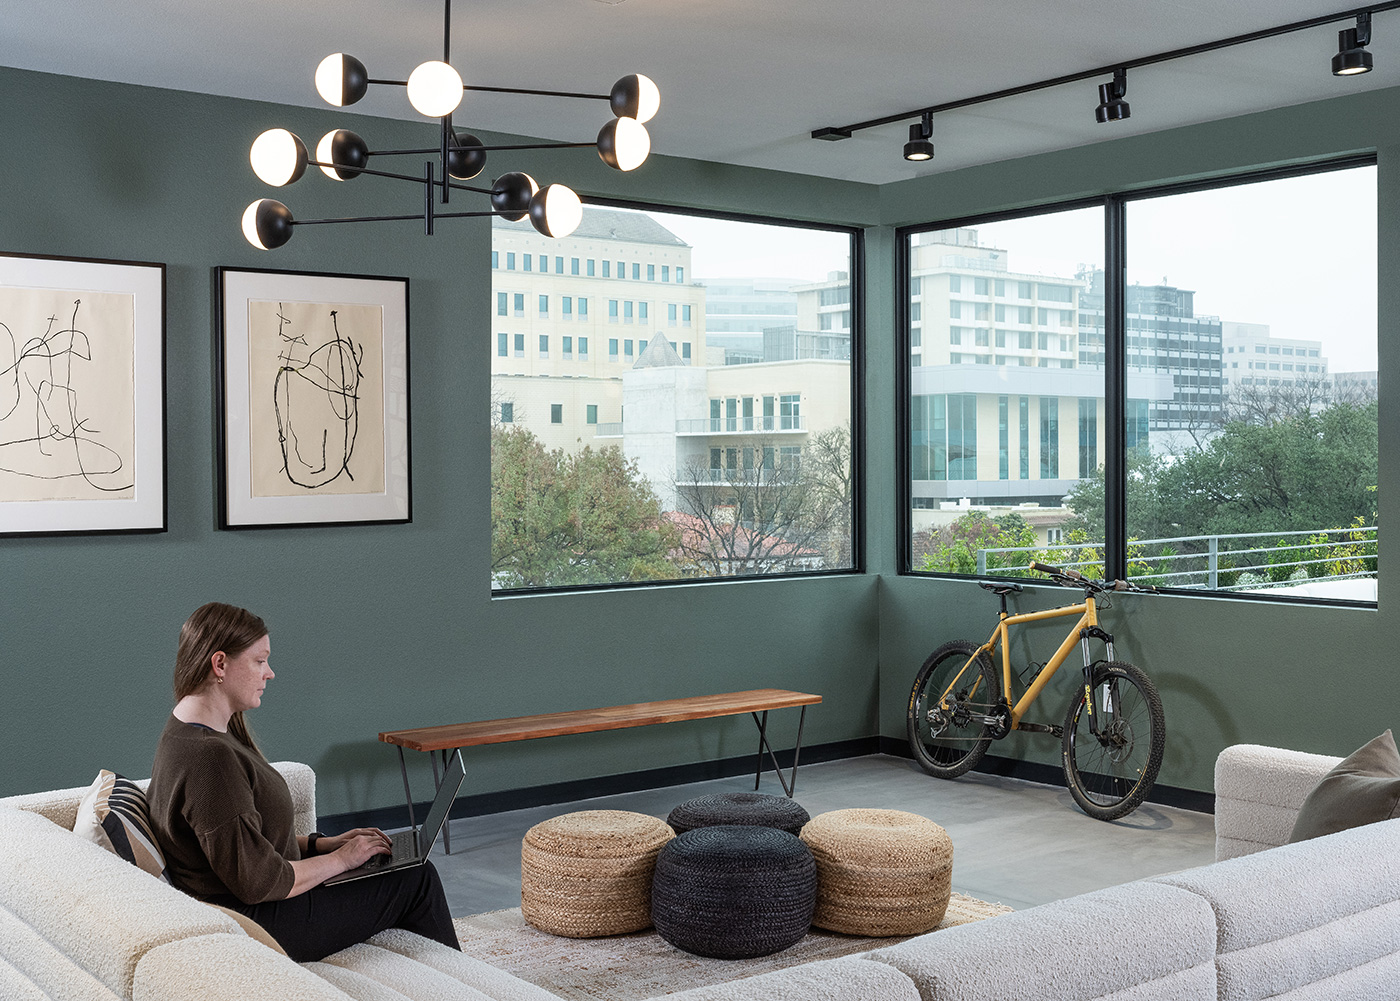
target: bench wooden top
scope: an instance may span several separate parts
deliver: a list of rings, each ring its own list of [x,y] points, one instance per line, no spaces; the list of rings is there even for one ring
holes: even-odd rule
[[[434,751],[470,746],[717,717],[816,704],[822,701],[821,696],[779,689],[756,690],[582,710],[383,732],[379,734],[380,741],[419,751]]]

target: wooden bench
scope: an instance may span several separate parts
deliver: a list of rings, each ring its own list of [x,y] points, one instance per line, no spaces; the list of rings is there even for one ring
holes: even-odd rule
[[[607,707],[380,732],[379,741],[397,745],[409,811],[410,826],[416,826],[403,751],[407,749],[430,753],[436,784],[439,764],[433,752],[440,752],[444,767],[452,751],[465,747],[745,714],[751,715],[760,733],[755,788],[759,787],[765,750],[787,796],[793,795],[806,707],[821,702],[821,696],[780,689],[761,689],[748,691]],[[770,710],[801,707],[790,782],[783,774],[766,736],[767,715]],[[444,825],[444,846],[450,854],[450,842]]]

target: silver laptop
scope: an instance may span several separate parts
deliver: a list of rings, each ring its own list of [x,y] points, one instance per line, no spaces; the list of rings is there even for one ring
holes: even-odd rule
[[[390,835],[393,851],[389,854],[378,854],[362,865],[325,880],[324,885],[371,877],[425,862],[447,819],[450,808],[466,776],[460,750],[452,753],[436,796],[421,826],[415,829],[411,828]]]

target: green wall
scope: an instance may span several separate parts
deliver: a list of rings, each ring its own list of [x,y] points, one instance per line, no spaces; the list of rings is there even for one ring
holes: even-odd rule
[[[276,679],[252,721],[271,757],[305,760],[317,769],[322,814],[395,804],[401,795],[395,752],[374,740],[378,730],[764,686],[818,691],[827,701],[809,714],[804,742],[823,743],[879,734],[902,739],[906,689],[925,654],[947,638],[989,631],[993,605],[972,583],[898,577],[896,565],[894,227],[1257,167],[1376,149],[1380,159],[1380,379],[1399,378],[1394,317],[1400,314],[1400,103],[1390,90],[875,187],[656,156],[637,176],[618,176],[581,151],[530,154],[508,164],[589,194],[866,227],[865,575],[491,599],[488,584],[489,227],[481,221],[444,222],[430,240],[412,222],[302,232],[283,250],[263,255],[244,243],[236,224],[246,203],[268,193],[245,166],[248,144],[262,129],[280,124],[311,138],[332,127],[354,127],[379,147],[424,144],[421,125],[0,69],[7,155],[0,159],[0,250],[166,262],[169,533],[150,535],[0,539],[0,795],[88,783],[98,766],[144,776],[166,710],[177,627],[195,606],[213,598],[248,605],[270,621]],[[220,265],[409,276],[414,520],[409,526],[216,531],[212,269]],[[1165,693],[1170,737],[1161,782],[1205,790],[1218,749],[1241,739],[1342,754],[1394,721],[1389,657],[1400,637],[1375,611],[1158,597],[1121,602],[1107,617],[1125,655],[1151,671]],[[495,791],[750,753],[753,727],[741,717],[474,750],[467,793]],[[337,186],[314,175],[283,197],[300,217],[381,213],[394,197],[374,178]],[[1397,417],[1381,409],[1382,509],[1400,504]],[[996,752],[1055,761],[1054,747],[1014,736]],[[1041,588],[1026,601],[1049,604],[1063,593]],[[795,720],[778,719],[778,739],[790,739]]]
[[[216,599],[247,605],[269,621],[276,678],[252,721],[270,757],[304,760],[316,767],[323,815],[394,804],[403,797],[395,751],[375,740],[380,730],[770,686],[821,692],[828,702],[808,713],[805,741],[814,744],[872,735],[877,719],[877,579],[867,576],[685,586],[491,600],[489,589],[490,226],[483,220],[444,221],[431,240],[413,222],[306,230],[280,251],[262,254],[246,244],[237,226],[244,205],[269,193],[247,167],[248,144],[263,129],[282,124],[312,141],[331,127],[354,127],[379,149],[429,145],[430,126],[0,69],[6,153],[0,160],[0,250],[167,263],[168,534],[0,539],[0,795],[88,783],[100,766],[143,777],[167,711],[178,625],[201,602]],[[409,276],[414,521],[407,525],[219,532],[216,527],[212,268],[223,265]],[[876,221],[879,192],[870,187],[658,157],[636,176],[618,175],[585,149],[523,156],[508,164],[593,194],[859,224]],[[752,753],[754,725],[743,717],[502,746],[471,753],[468,794]],[[314,171],[280,197],[302,218],[412,211],[422,198],[407,186],[369,177],[336,186]],[[778,737],[791,741],[797,713],[779,713],[772,721]]]
[[[1225,745],[1238,742],[1261,743],[1341,755],[1399,722],[1394,650],[1400,649],[1400,621],[1385,618],[1387,589],[1382,591],[1380,610],[1290,605],[1221,598],[1119,597],[1103,620],[1117,638],[1118,655],[1146,669],[1162,690],[1167,720],[1167,749],[1159,782],[1189,789],[1211,791],[1214,758]],[[1387,90],[952,172],[881,188],[882,221],[892,226],[931,222],[1269,167],[1311,162],[1351,153],[1376,152],[1379,164],[1379,369],[1382,388],[1400,382],[1400,253],[1400,92]],[[986,639],[996,621],[996,599],[970,583],[895,576],[891,559],[881,567],[881,734],[902,739],[909,686],[923,659],[938,645],[951,638]],[[1400,521],[1400,428],[1395,410],[1383,400],[1380,425],[1380,521]],[[995,754],[1058,765],[1059,742],[1047,736],[1017,734],[992,747]],[[1062,723],[1074,672],[1062,671],[1028,717]],[[874,362],[874,344],[866,389],[870,399],[893,398],[893,367]],[[1061,603],[1074,593],[1041,586],[1012,606],[1024,610]],[[1338,206],[1338,241],[1304,248],[1307,254],[1345,254],[1346,206]],[[1032,648],[1043,661],[1063,633],[1063,622],[1042,626]],[[893,465],[893,436],[872,459],[872,466]],[[1391,563],[1400,541],[1382,538],[1381,564]],[[895,260],[871,257],[870,273],[892,273]]]

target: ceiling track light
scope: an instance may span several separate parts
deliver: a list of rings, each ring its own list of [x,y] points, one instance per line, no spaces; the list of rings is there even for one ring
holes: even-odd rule
[[[422,219],[426,235],[432,235],[438,219],[499,216],[516,222],[527,218],[540,233],[555,238],[570,235],[581,221],[581,200],[573,190],[558,182],[542,186],[527,174],[515,170],[502,174],[487,188],[457,183],[477,177],[485,168],[488,152],[539,149],[594,148],[605,163],[621,172],[639,168],[650,154],[650,137],[644,125],[659,111],[660,93],[652,79],[636,73],[619,79],[606,95],[469,85],[450,64],[451,0],[444,0],[443,59],[421,63],[406,80],[373,79],[360,59],[340,52],[324,58],[315,71],[316,90],[331,106],[346,107],[363,99],[371,85],[404,86],[411,105],[423,116],[440,119],[439,142],[435,147],[397,150],[373,150],[363,138],[348,129],[328,131],[315,146],[314,159],[302,139],[286,129],[273,128],[256,137],[249,154],[254,173],[266,183],[278,187],[297,182],[311,165],[332,180],[344,183],[365,174],[415,183],[423,189],[422,213],[296,220],[285,204],[274,199],[257,199],[243,212],[242,229],[251,245],[267,251],[288,243],[296,226],[341,223]],[[485,145],[475,136],[453,128],[452,117],[467,91],[600,100],[608,101],[613,117],[602,127],[594,141]],[[422,176],[370,168],[372,158],[425,154],[437,157],[425,161]],[[453,190],[489,195],[490,210],[443,212]]]
[[[1095,110],[1096,120],[1099,124],[1127,119],[1131,116],[1130,106],[1125,98],[1127,88],[1126,67],[1114,70],[1113,81],[1099,85],[1099,104]]]
[[[932,159],[934,155],[934,147],[931,141],[932,129],[932,113],[927,113],[922,116],[921,122],[910,125],[909,140],[905,145],[903,155],[906,160],[920,162]]]
[[[1347,76],[1363,74],[1371,71],[1373,67],[1372,54],[1365,48],[1371,41],[1371,12],[1358,13],[1356,27],[1339,31],[1338,53],[1332,57],[1332,74],[1339,76]]]
[[[843,126],[828,126],[812,130],[811,139],[837,142],[852,138],[856,132],[918,118],[922,121],[911,126],[909,142],[905,146],[905,158],[915,160],[932,158],[933,152],[929,142],[926,156],[920,156],[915,144],[927,140],[931,133],[930,120],[933,115],[1076,83],[1112,74],[1113,82],[1100,85],[1100,100],[1095,117],[1101,122],[1122,120],[1131,116],[1126,99],[1126,71],[1203,54],[1356,18],[1356,27],[1340,31],[1338,52],[1332,59],[1332,72],[1337,75],[1358,75],[1372,70],[1372,55],[1366,48],[1370,41],[1372,16],[1377,13],[1400,9],[1400,0],[1385,0],[1359,11],[1355,8],[1146,56],[1106,67],[1074,73]]]

